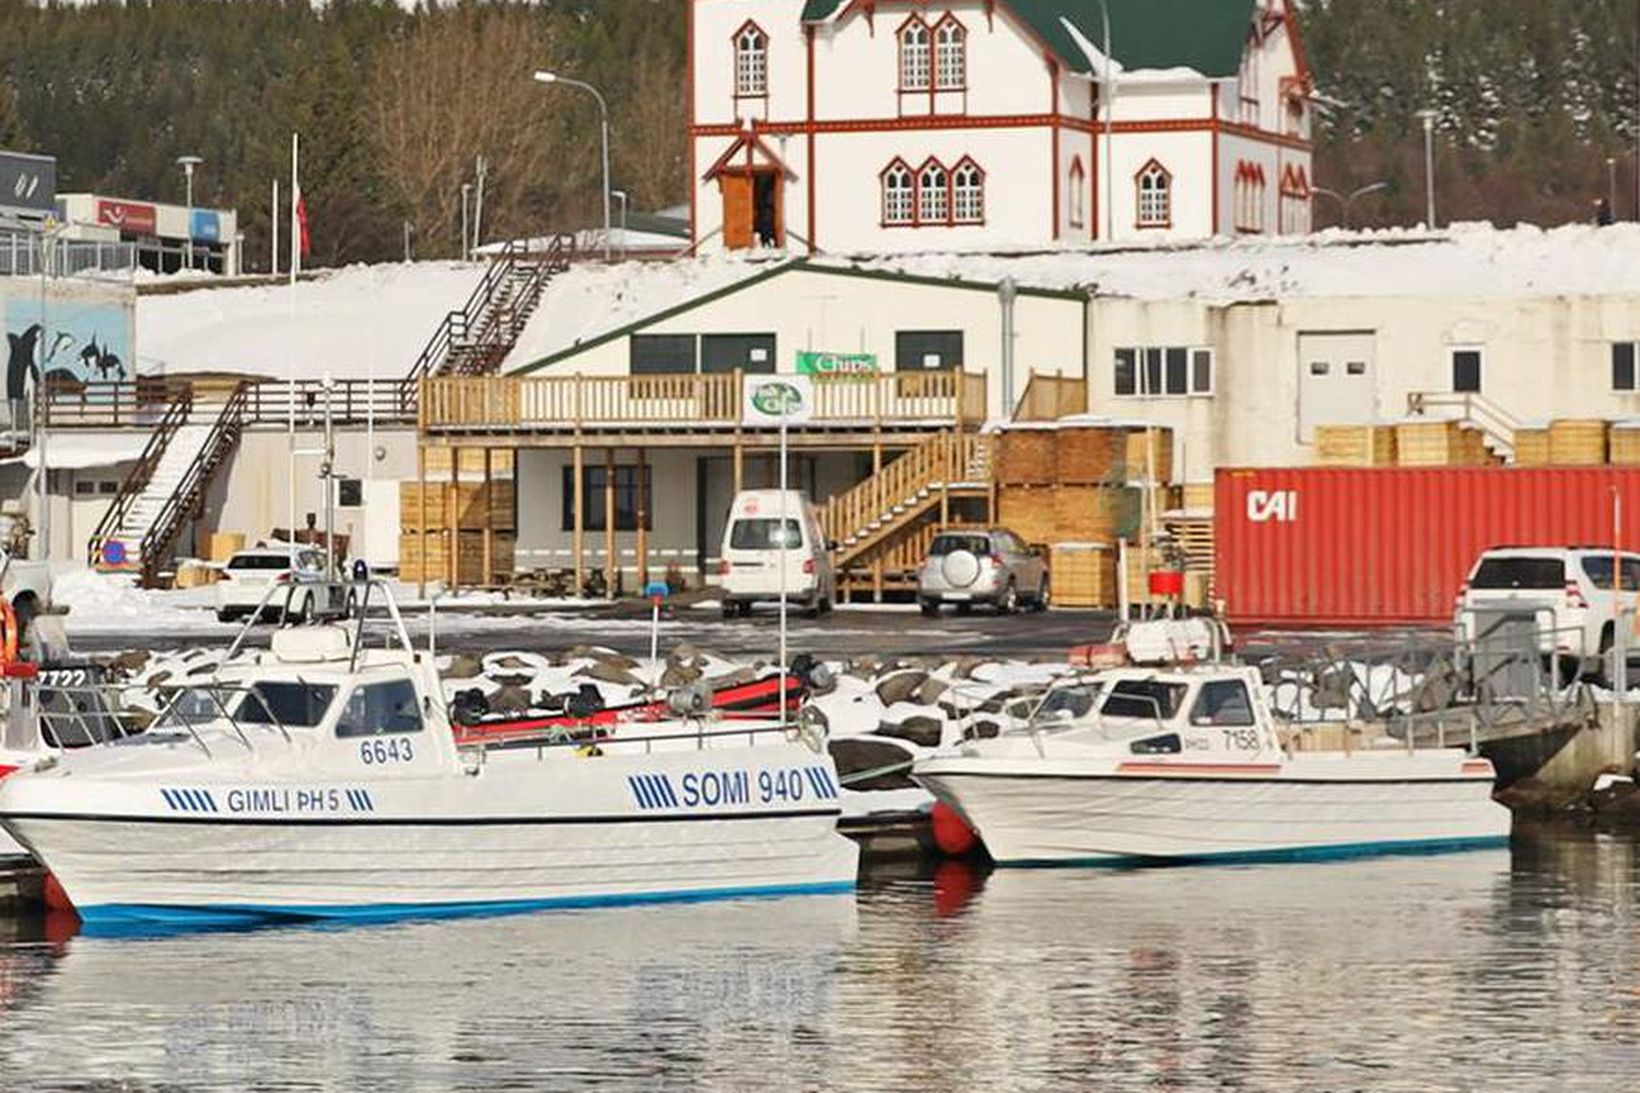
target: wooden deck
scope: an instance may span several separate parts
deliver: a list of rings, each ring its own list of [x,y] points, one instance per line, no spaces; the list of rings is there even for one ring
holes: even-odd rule
[[[754,449],[777,444],[778,430],[742,421],[746,375],[737,373],[612,376],[433,377],[421,381],[419,425],[427,442],[502,447],[571,447],[588,442],[621,446],[672,447],[737,443]],[[978,425],[986,416],[986,376],[982,373],[926,372],[823,379],[816,382],[813,415],[787,432],[793,448],[872,446],[886,433],[920,433]]]

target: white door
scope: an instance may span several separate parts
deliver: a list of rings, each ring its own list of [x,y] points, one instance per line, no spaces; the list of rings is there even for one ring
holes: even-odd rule
[[[1375,357],[1375,333],[1370,331],[1300,333],[1298,337],[1298,440],[1302,443],[1313,442],[1315,425],[1368,424],[1379,420]]]

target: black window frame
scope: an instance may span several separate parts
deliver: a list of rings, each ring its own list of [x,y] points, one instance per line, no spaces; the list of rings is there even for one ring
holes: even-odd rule
[[[359,683],[349,692],[337,717],[334,728],[334,734],[337,739],[356,739],[390,735],[396,736],[422,732],[425,726],[421,701],[413,681],[407,677]],[[355,696],[363,696],[367,691],[398,688],[408,692],[414,723],[413,727],[397,726],[391,721],[385,721],[379,726],[373,726],[367,722],[357,725],[349,721],[350,711]]]
[[[583,531],[608,531],[604,507],[607,466],[602,464],[585,464],[583,468]],[[634,532],[638,530],[636,515],[640,498],[635,488],[637,480],[637,464],[616,464],[615,486],[616,532]],[[572,463],[561,467],[562,502],[561,531],[574,530],[574,469]],[[653,486],[653,465],[645,463],[641,498],[645,532],[654,531]]]
[[[1113,394],[1118,397],[1171,398],[1210,397],[1214,394],[1216,355],[1211,346],[1167,345],[1163,346],[1122,346],[1113,349]]]
[[[1637,349],[1637,341],[1621,341],[1612,343],[1612,391],[1640,391],[1640,370],[1636,367]]]
[[[774,374],[778,369],[778,339],[776,333],[764,331],[748,332],[717,332],[699,335],[697,356],[698,370],[703,374],[729,374],[737,369],[746,374]],[[724,367],[717,366],[709,361],[717,347],[743,345],[746,359],[738,363],[731,363]],[[767,361],[753,362],[749,355],[753,349],[767,349]]]
[[[910,372],[962,371],[965,363],[965,349],[964,330],[900,330],[895,332],[895,371]],[[940,365],[931,367],[922,362],[932,353],[940,358]]]
[[[1453,393],[1480,393],[1482,389],[1484,365],[1484,353],[1479,347],[1453,347],[1449,353],[1451,367],[1452,389]]]
[[[628,370],[631,375],[664,375],[693,374],[699,371],[699,342],[696,334],[631,334],[628,340]],[[688,368],[666,366],[675,360],[680,361],[687,358]]]

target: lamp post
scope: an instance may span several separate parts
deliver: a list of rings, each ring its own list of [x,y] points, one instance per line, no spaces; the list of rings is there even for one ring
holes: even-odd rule
[[[1416,115],[1423,123],[1425,150],[1426,214],[1426,226],[1432,230],[1436,227],[1435,184],[1433,172],[1434,158],[1433,131],[1437,112],[1431,109],[1419,110]]]
[[[193,238],[193,180],[195,167],[204,162],[203,158],[195,155],[181,155],[175,161],[183,168],[185,179],[185,188],[187,212],[187,221],[186,264],[189,269],[193,268],[194,261]]]
[[[602,196],[604,239],[604,258],[606,262],[611,261],[611,231],[609,125],[607,103],[601,92],[591,84],[578,80],[561,76],[551,71],[537,70],[532,77],[537,81],[546,84],[557,83],[586,90],[594,96],[599,105],[601,124],[602,172]]]
[[[1617,176],[1616,167],[1617,161],[1615,157],[1607,157],[1606,164],[1608,171],[1608,212],[1612,219],[1616,220],[1617,188]]]
[[[612,196],[620,202],[620,225],[622,232],[622,249],[623,261],[628,257],[629,245],[627,230],[629,195],[625,190],[617,189],[612,191]]]
[[[1346,194],[1328,188],[1316,186],[1310,187],[1313,193],[1330,197],[1339,203],[1340,210],[1340,225],[1347,230],[1351,227],[1350,208],[1358,198],[1387,189],[1388,185],[1387,181],[1379,181],[1355,189]]]

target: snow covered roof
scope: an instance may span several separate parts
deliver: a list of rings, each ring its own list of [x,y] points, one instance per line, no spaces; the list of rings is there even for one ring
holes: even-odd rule
[[[999,6],[1011,11],[1071,71],[1086,74],[1102,73],[1102,54],[1090,44],[1104,42],[1104,13],[1108,1],[1111,53],[1119,71],[1164,70],[1201,77],[1222,78],[1237,75],[1254,9],[1254,0],[998,0]],[[850,0],[806,0],[802,16],[804,22],[821,23],[832,21],[847,12]]]

